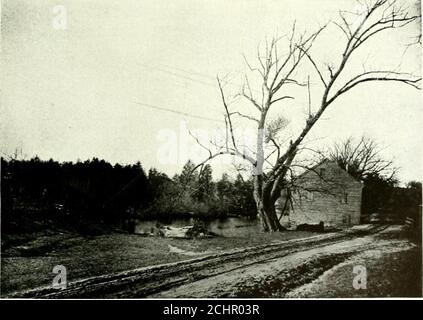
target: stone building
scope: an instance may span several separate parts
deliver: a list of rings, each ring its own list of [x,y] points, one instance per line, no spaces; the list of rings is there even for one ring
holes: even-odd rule
[[[329,226],[334,227],[342,227],[360,224],[361,207],[363,183],[357,180],[335,162],[326,159],[314,167],[308,170],[298,177],[295,182],[295,186],[290,190],[284,190],[280,198],[277,202],[276,207],[279,217],[283,211],[285,214],[280,218],[281,224],[289,229],[295,229],[298,225],[305,224],[318,224],[323,221],[325,227]]]

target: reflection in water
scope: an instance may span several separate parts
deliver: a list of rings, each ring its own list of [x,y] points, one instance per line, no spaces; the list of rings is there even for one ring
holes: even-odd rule
[[[205,221],[203,223],[207,230],[216,234],[229,237],[246,236],[260,231],[260,227],[258,219],[253,219],[242,217],[228,217],[228,218]],[[195,224],[196,218],[187,218],[183,219],[179,218],[164,222],[165,221],[153,220],[143,221],[139,220],[135,222],[134,233],[139,234],[157,234],[157,224],[172,226],[173,227],[181,227]]]

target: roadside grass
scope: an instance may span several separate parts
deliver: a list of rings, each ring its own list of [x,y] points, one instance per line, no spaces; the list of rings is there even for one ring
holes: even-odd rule
[[[71,282],[80,279],[148,266],[190,259],[195,255],[199,256],[269,243],[307,237],[315,235],[316,233],[304,231],[291,231],[271,233],[262,233],[240,228],[234,236],[190,239],[176,239],[156,237],[144,237],[139,235],[120,233],[115,233],[93,236],[83,236],[71,233],[52,233],[32,235],[26,243],[21,238],[19,244],[2,249],[1,266],[1,297],[9,293],[51,284],[55,275],[52,271],[55,265],[62,265],[66,267],[67,273],[67,280]]]
[[[370,252],[362,254],[347,260],[335,268],[329,270],[319,278],[295,290],[286,296],[290,298],[329,298],[333,297],[354,298],[406,297],[422,297],[421,274],[421,248],[417,246],[411,249],[395,252],[386,252],[380,251],[377,255]],[[367,280],[366,289],[355,290],[352,283],[354,277],[353,268],[358,265],[365,266],[367,271]]]

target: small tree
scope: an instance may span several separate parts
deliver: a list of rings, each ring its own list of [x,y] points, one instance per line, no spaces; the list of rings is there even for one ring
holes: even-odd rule
[[[211,166],[208,164],[203,167],[203,170],[199,173],[198,180],[198,185],[194,195],[196,199],[197,200],[201,202],[207,202],[213,199],[214,197],[214,185],[212,177],[212,170]]]

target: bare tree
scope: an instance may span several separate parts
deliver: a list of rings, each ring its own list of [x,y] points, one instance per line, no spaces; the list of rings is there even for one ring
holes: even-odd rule
[[[364,181],[369,176],[380,176],[387,180],[391,180],[394,179],[398,169],[393,164],[393,160],[385,160],[380,153],[381,149],[374,139],[363,137],[356,143],[353,138],[350,137],[343,141],[336,144],[329,150],[329,158],[337,163],[348,172],[355,177]]]
[[[217,79],[225,114],[225,119],[227,136],[226,143],[214,152],[202,145],[209,153],[209,157],[195,168],[201,167],[206,162],[222,154],[230,154],[246,160],[253,166],[254,198],[264,231],[279,231],[283,229],[277,217],[275,203],[280,196],[282,190],[289,185],[289,172],[305,138],[327,108],[343,95],[359,85],[372,81],[394,81],[417,88],[422,78],[392,70],[364,71],[341,83],[339,79],[354,53],[378,34],[387,30],[401,28],[416,20],[417,16],[409,16],[405,8],[396,6],[396,1],[378,0],[364,6],[366,11],[359,13],[339,12],[340,22],[332,22],[346,35],[346,43],[337,66],[327,64],[325,73],[312,56],[311,49],[317,37],[328,25],[323,26],[310,35],[302,34],[298,37],[294,24],[291,32],[287,39],[287,51],[284,55],[279,54],[281,38],[266,41],[264,51],[257,50],[257,66],[253,66],[245,59],[246,64],[251,72],[259,75],[261,84],[260,90],[252,90],[248,76],[239,95],[252,105],[259,114],[255,117],[236,111],[230,110],[223,88],[221,79]],[[277,135],[284,127],[283,117],[270,121],[269,112],[275,105],[280,110],[283,102],[295,97],[283,93],[292,86],[310,86],[295,79],[296,72],[302,62],[307,62],[307,59],[315,71],[323,87],[323,92],[317,101],[321,101],[315,107],[316,112],[311,113],[311,95],[309,89],[309,113],[303,128],[295,139],[291,139],[284,149],[281,141],[277,140]],[[233,117],[241,117],[253,122],[257,129],[257,144],[252,157],[239,149],[235,136]],[[348,13],[359,23],[349,22]],[[259,97],[253,95],[258,91],[260,92]],[[276,159],[270,163],[271,155]]]

